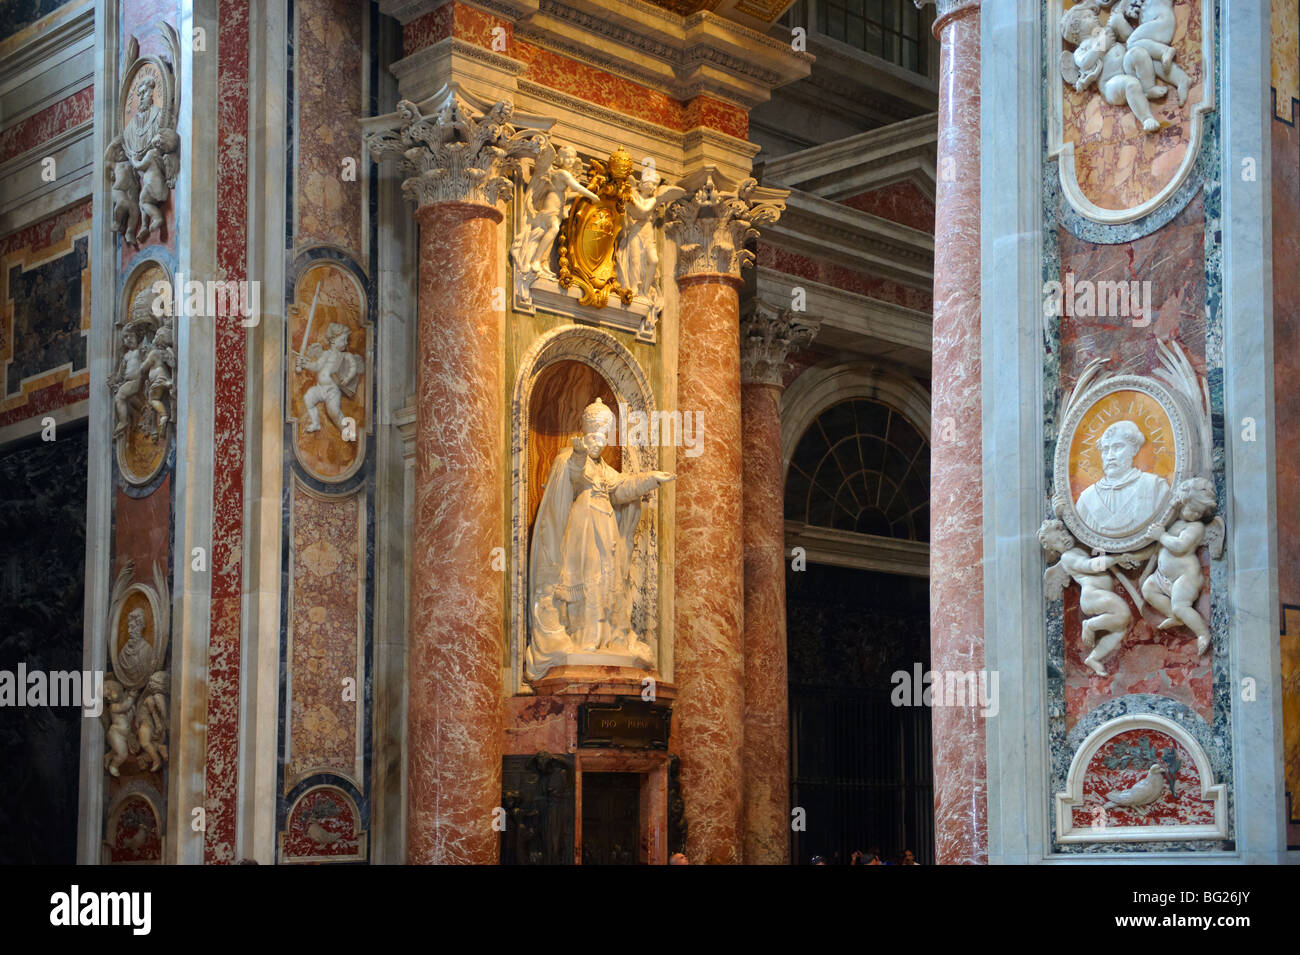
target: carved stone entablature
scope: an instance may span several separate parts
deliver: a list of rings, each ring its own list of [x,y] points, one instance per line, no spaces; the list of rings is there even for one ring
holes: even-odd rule
[[[818,327],[802,313],[776,309],[756,299],[748,303],[742,311],[740,323],[740,363],[742,383],[782,386],[784,374],[789,367],[787,359],[791,351],[807,347],[816,333]]]
[[[748,178],[737,183],[728,179],[715,167],[705,167],[686,177],[682,184],[687,194],[669,205],[666,219],[665,234],[678,244],[676,275],[679,280],[689,276],[720,273],[739,280],[742,268],[753,266],[755,253],[745,248],[745,240],[758,237],[758,225],[779,220],[788,191],[759,187],[755,179]]]
[[[1120,584],[1140,613],[1149,606],[1155,611],[1151,624],[1161,630],[1184,626],[1196,637],[1198,654],[1209,652],[1211,641],[1210,627],[1195,606],[1204,584],[1199,549],[1204,546],[1213,560],[1223,557],[1224,522],[1217,514],[1208,387],[1176,344],[1158,342],[1161,365],[1154,377],[1106,374],[1104,358],[1087,364],[1064,408],[1055,456],[1053,507],[1056,517],[1043,523],[1038,536],[1051,565],[1045,574],[1045,590],[1050,600],[1060,600],[1071,581],[1079,585],[1083,643],[1090,651],[1084,662],[1100,676],[1108,675],[1101,661],[1118,647],[1133,619],[1129,605],[1115,589]],[[1123,570],[1140,572],[1136,582]]]
[[[111,141],[105,153],[105,170],[110,190],[111,218],[110,230],[121,234],[127,244],[143,244],[149,235],[162,229],[165,223],[164,208],[178,179],[180,141],[176,131],[180,94],[174,68],[180,61],[180,43],[176,31],[164,21],[158,27],[171,59],[156,55],[139,56],[139,41],[133,36],[129,39],[119,92],[118,119],[122,129]]]
[[[455,201],[491,205],[511,197],[513,186],[510,174],[516,170],[519,158],[536,157],[547,142],[546,131],[553,121],[534,117],[516,117],[510,100],[488,103],[450,83],[420,105],[401,99],[396,112],[375,122],[378,131],[366,134],[366,145],[375,162],[391,158],[400,160],[403,171],[411,174],[402,182],[403,193],[419,207],[440,202]]]

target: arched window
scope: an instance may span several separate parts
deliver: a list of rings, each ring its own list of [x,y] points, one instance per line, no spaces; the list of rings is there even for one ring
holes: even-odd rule
[[[834,404],[821,412],[802,436],[792,456],[786,478],[785,519],[816,526],[911,541],[929,542],[929,520],[930,448],[927,440],[896,409],[872,399],[851,399]]]

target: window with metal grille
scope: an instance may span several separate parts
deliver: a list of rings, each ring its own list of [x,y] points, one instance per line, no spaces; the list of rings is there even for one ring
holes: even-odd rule
[[[928,442],[902,415],[884,403],[868,399],[850,399],[823,410],[797,444],[787,473],[784,510],[786,519],[817,526],[906,540],[929,542],[929,472],[930,451]]]
[[[918,73],[928,74],[928,33],[931,14],[918,10],[912,0],[818,0],[818,32]]]

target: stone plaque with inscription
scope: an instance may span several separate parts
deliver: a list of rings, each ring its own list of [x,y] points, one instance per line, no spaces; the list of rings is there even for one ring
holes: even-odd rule
[[[578,731],[578,745],[584,747],[604,747],[666,750],[668,746],[672,707],[641,700],[625,700],[614,704],[590,703],[579,706]]]

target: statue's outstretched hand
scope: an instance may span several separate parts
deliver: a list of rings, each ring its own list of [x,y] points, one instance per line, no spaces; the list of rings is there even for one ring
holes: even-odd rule
[[[676,475],[671,473],[659,471],[655,471],[651,473],[655,479],[660,485],[671,482],[676,480]]]
[[[582,436],[574,436],[571,441],[572,446],[574,451],[578,453],[585,453],[586,449],[583,440]]]

